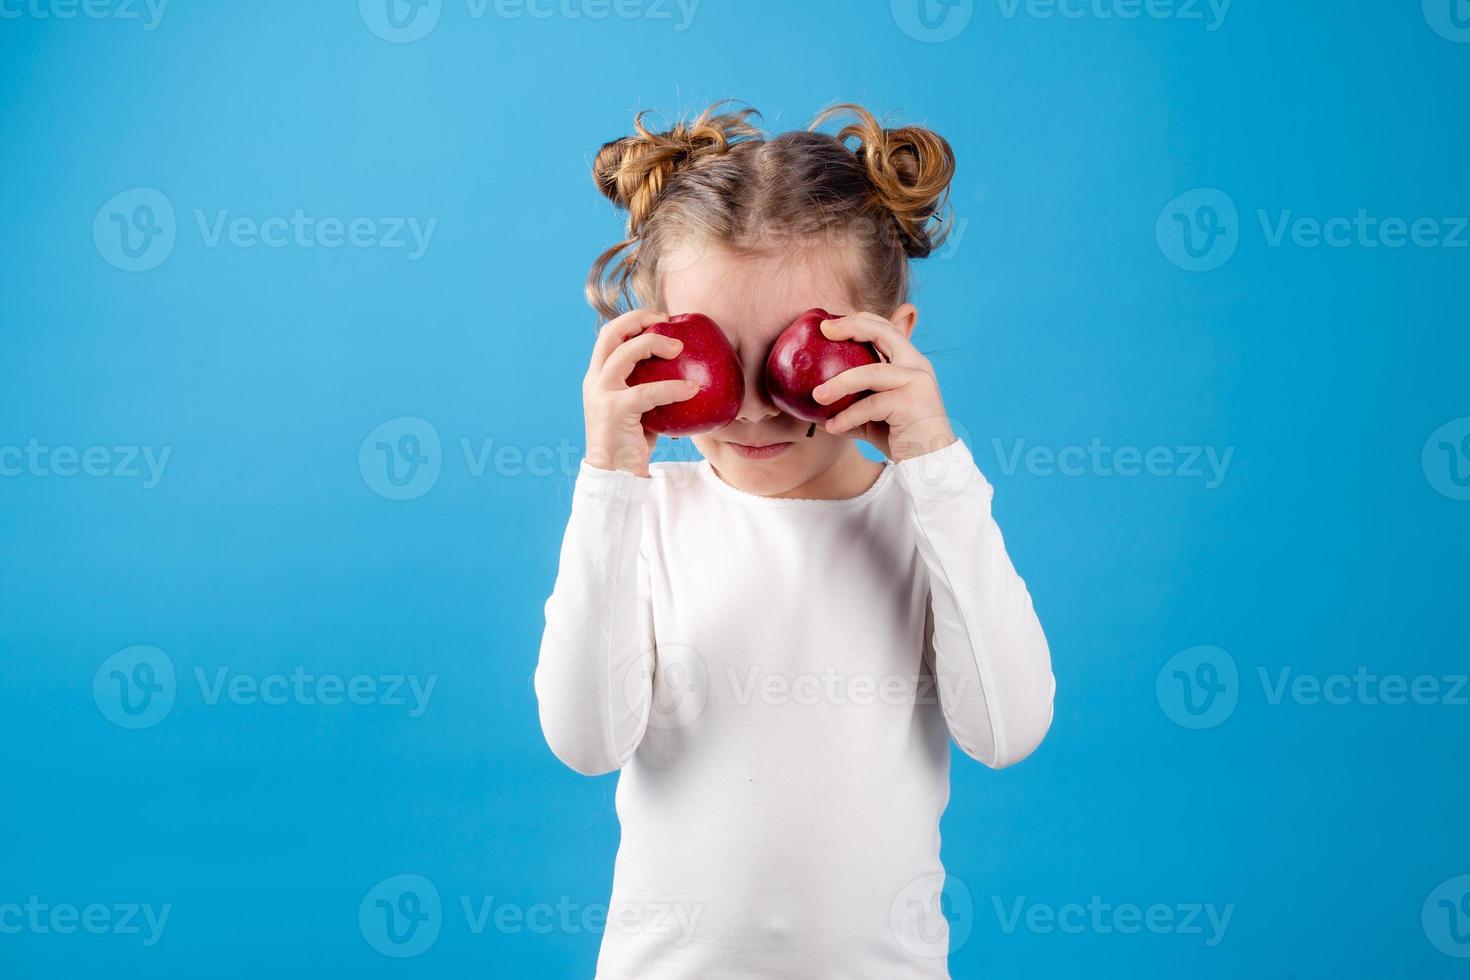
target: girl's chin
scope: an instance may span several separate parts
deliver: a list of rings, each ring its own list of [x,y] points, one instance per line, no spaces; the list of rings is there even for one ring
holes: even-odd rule
[[[803,482],[802,468],[797,463],[798,455],[789,448],[772,452],[768,459],[748,456],[727,445],[722,445],[720,451],[712,460],[721,477],[728,483],[746,492],[767,496],[786,492]]]

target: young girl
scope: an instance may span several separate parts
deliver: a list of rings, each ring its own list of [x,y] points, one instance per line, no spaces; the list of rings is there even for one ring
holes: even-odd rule
[[[597,186],[628,214],[628,236],[595,263],[587,292],[605,319],[583,385],[586,438],[535,677],[541,724],[554,754],[581,774],[622,770],[615,798],[622,834],[597,972],[598,980],[715,980],[719,978],[947,978],[938,823],[948,800],[949,743],[996,769],[1020,761],[1036,747],[1050,726],[1054,688],[1047,642],[991,514],[992,489],[950,427],[933,368],[910,341],[918,311],[908,300],[908,259],[925,257],[943,240],[940,214],[955,164],[949,143],[924,128],[885,129],[859,106],[840,106],[819,117],[812,128],[767,139],[750,122],[753,109],[721,114],[719,105],[665,132],[637,131],[602,147],[593,165]],[[680,342],[644,330],[681,311],[707,314],[725,331],[745,370],[745,399],[733,423],[693,439],[702,461],[649,463],[657,437],[640,425],[644,411],[692,396],[692,382],[625,383],[639,359],[677,356]],[[872,342],[884,362],[849,370],[816,389],[820,403],[871,391],[816,431],[772,405],[761,378],[772,340],[801,313],[816,306],[841,316],[821,326],[827,338]],[[838,111],[854,120],[835,137],[814,129]],[[854,439],[870,442],[888,458],[881,464],[862,455]]]

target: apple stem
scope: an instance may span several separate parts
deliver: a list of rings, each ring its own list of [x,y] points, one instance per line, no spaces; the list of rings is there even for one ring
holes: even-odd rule
[[[809,427],[808,431],[806,434],[806,438],[812,438],[814,434],[816,426],[816,422],[812,422]]]

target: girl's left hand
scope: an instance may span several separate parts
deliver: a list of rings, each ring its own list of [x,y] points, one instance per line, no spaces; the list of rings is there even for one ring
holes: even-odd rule
[[[869,341],[887,361],[849,369],[813,389],[813,398],[820,404],[830,404],[848,394],[871,391],[823,425],[826,432],[867,440],[895,462],[947,447],[957,441],[943,405],[935,372],[926,358],[913,345],[907,336],[888,320],[876,314],[861,312],[821,323],[822,333],[831,340]]]

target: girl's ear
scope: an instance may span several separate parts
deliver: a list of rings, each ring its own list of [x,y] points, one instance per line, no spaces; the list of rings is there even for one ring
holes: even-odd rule
[[[917,320],[918,310],[912,303],[902,303],[888,318],[905,336],[911,338]]]

